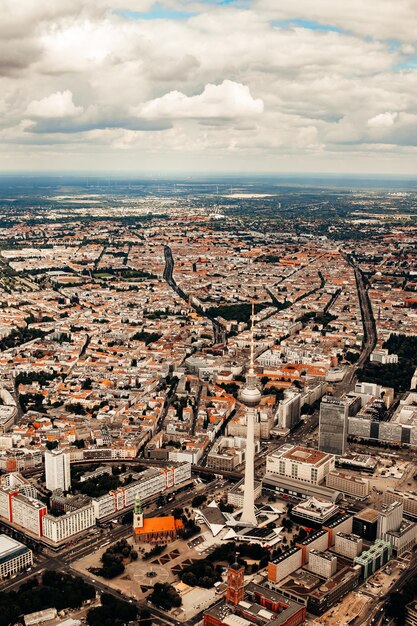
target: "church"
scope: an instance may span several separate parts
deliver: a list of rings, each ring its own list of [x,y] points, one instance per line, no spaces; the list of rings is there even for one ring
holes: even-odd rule
[[[133,532],[135,542],[155,544],[166,544],[175,540],[179,534],[183,531],[183,524],[182,520],[175,519],[174,516],[144,518],[140,498],[138,494],[135,500],[133,520]]]

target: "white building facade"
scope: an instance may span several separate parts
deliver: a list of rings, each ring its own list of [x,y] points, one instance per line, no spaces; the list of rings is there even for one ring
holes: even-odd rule
[[[65,492],[69,490],[71,486],[70,461],[70,455],[62,450],[54,450],[50,451],[48,449],[45,453],[45,474],[46,486],[50,491],[54,491],[60,489]]]

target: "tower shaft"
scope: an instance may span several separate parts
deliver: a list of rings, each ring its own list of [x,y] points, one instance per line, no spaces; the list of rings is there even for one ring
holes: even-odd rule
[[[254,416],[255,410],[251,407],[247,409],[247,423],[246,446],[245,477],[244,475],[244,488],[243,509],[240,521],[243,522],[249,526],[256,526],[257,522],[255,512],[254,481]]]

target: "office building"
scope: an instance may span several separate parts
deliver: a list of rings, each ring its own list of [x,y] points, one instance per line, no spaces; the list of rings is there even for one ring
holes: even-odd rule
[[[300,548],[302,551],[302,564],[304,565],[309,562],[309,555],[312,550],[321,551],[327,550],[329,544],[329,540],[328,533],[322,530],[318,530],[309,536],[305,539],[296,543],[296,547]]]
[[[233,485],[227,493],[227,503],[232,505],[238,509],[240,509],[243,507],[244,495],[244,479]],[[262,491],[262,485],[261,481],[255,480],[254,485],[254,497],[255,501],[261,497]]]
[[[360,409],[361,399],[358,397],[337,399],[330,396],[324,396],[320,405],[319,428],[319,450],[342,457],[346,449],[348,430],[348,417],[356,412],[356,408]]]
[[[64,492],[69,490],[71,486],[70,461],[70,455],[62,450],[55,449],[50,451],[48,449],[45,453],[45,480],[47,489],[53,492],[58,489],[60,489]]]
[[[347,533],[352,533],[353,519],[349,513],[345,513],[340,516],[324,525],[321,529],[327,531],[329,536],[329,540],[328,544],[329,548],[334,545],[336,533],[340,532]]]
[[[399,528],[388,531],[386,536],[391,545],[393,555],[397,557],[401,556],[405,552],[413,550],[416,543],[417,535],[417,524],[409,521],[410,520],[402,520]]]
[[[401,525],[403,514],[403,505],[400,501],[395,501],[390,504],[383,504],[379,513],[377,527],[377,538],[386,541],[388,540],[388,532],[394,530],[398,530]]]
[[[58,544],[72,537],[84,532],[95,525],[94,509],[92,503],[57,517],[48,514],[43,517],[43,536],[52,542]]]
[[[266,473],[276,477],[283,477],[305,482],[311,485],[318,485],[322,484],[330,471],[334,470],[335,466],[335,459],[333,455],[310,448],[289,444],[285,444],[268,456],[267,455]]]
[[[267,571],[268,581],[274,583],[278,583],[296,570],[302,567],[303,563],[303,552],[301,548],[297,547],[291,547],[275,559],[269,562]]]
[[[406,611],[405,626],[417,626],[417,601],[413,600],[413,601],[406,605]]]
[[[246,457],[246,439],[242,437],[222,437],[217,441],[214,444],[207,457],[207,467],[214,470],[220,470],[233,471],[236,467],[244,462]],[[259,441],[254,442],[255,448],[255,454],[260,451],[260,445]]]
[[[357,565],[352,567],[344,567],[337,571],[332,577],[325,580],[320,579],[319,585],[308,594],[307,608],[309,612],[315,615],[320,615],[328,610],[344,596],[356,587],[358,584],[361,572],[361,568]]]
[[[0,534],[0,579],[3,579],[9,576],[12,576],[29,567],[33,564],[33,553],[27,546],[4,534]]]
[[[375,543],[366,551],[359,556],[354,558],[354,563],[361,566],[362,570],[362,578],[365,580],[388,562],[391,557],[392,550],[389,542],[377,539]]]
[[[367,440],[370,439],[384,443],[388,443],[396,445],[406,445],[417,446],[417,394],[414,390],[404,395],[389,422],[380,418],[380,413],[377,405],[378,401],[366,406],[357,414],[349,418],[349,422],[348,431],[351,436]]]
[[[367,508],[353,515],[352,532],[358,535],[367,541],[374,541],[377,537],[377,531],[379,512],[371,508]]]
[[[284,391],[284,398],[280,401],[278,411],[278,423],[280,428],[284,430],[292,430],[300,420],[301,406],[301,393],[290,389]]]
[[[42,502],[36,499],[24,496],[19,493],[12,496],[11,509],[11,516],[10,521],[36,536],[40,538],[43,534],[43,519],[47,512],[47,506]]]
[[[107,494],[92,500],[96,519],[109,518],[116,513],[133,508],[136,496],[139,495],[142,503],[147,502],[159,494],[161,494],[167,490],[183,484],[191,480],[191,464],[187,462],[173,462],[170,467],[164,468],[149,468],[140,473],[140,478]]]

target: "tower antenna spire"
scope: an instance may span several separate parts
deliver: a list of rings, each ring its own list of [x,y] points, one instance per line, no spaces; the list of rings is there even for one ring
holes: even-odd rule
[[[252,300],[251,326],[251,330],[250,349],[250,367],[249,369],[251,374],[255,373],[254,372],[254,323],[255,319],[254,308],[254,303]]]

